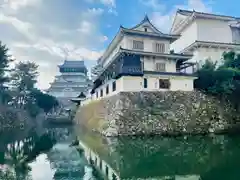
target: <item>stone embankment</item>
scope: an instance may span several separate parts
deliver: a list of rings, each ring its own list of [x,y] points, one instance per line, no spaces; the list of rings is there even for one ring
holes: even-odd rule
[[[75,121],[89,129],[99,132],[106,136],[133,135],[157,135],[170,135],[193,134],[220,133],[228,131],[235,123],[240,121],[240,117],[239,116],[229,103],[223,102],[214,97],[206,95],[198,91],[190,92],[179,92],[123,92],[108,98],[96,101],[79,108],[76,114]]]

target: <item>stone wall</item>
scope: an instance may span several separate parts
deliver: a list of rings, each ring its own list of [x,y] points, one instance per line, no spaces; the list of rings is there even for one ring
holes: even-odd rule
[[[215,98],[196,91],[192,92],[182,92],[178,91],[172,92],[123,92],[108,98],[92,102],[89,104],[79,108],[76,114],[75,121],[89,129],[97,131],[107,136],[128,135],[153,134],[169,135],[190,134],[203,134],[211,132],[216,133],[220,133],[228,130],[231,125],[239,121],[240,119],[234,109],[228,103],[224,103]]]

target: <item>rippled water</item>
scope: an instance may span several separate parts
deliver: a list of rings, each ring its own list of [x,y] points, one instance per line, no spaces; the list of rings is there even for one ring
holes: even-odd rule
[[[32,132],[26,136],[22,137],[20,135],[6,134],[0,137],[0,159],[1,169],[8,169],[7,176],[0,170],[0,180],[87,180],[102,179],[100,173],[96,173],[96,169],[100,171],[106,172],[105,164],[110,172],[114,172],[115,177],[123,179],[148,179],[171,180],[240,180],[240,136],[208,136],[168,138],[158,137],[132,137],[110,138],[104,138],[94,133],[81,130],[74,132],[72,128],[66,127],[62,128],[48,128],[44,134],[39,135],[35,132]],[[77,135],[81,143],[85,145],[90,149],[91,153],[96,155],[100,158],[100,162],[96,163],[94,155],[91,157],[94,167],[89,165],[85,157],[74,147],[69,146],[76,137]],[[100,163],[102,167],[98,167]]]
[[[1,160],[2,178],[0,175],[0,179],[16,179],[23,180],[27,179],[36,180],[83,180],[95,179],[92,172],[93,170],[91,166],[90,167],[85,158],[77,151],[76,147],[70,147],[70,145],[75,138],[74,131],[70,128],[53,128],[51,129],[46,129],[46,133],[40,136],[39,136],[33,132],[23,139],[19,139],[5,144],[1,144],[1,146],[4,151],[1,151]],[[5,174],[9,177],[3,175],[5,170]],[[4,138],[8,138],[7,136]]]

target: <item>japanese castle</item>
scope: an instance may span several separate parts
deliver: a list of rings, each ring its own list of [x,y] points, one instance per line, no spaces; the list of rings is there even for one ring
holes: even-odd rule
[[[174,34],[178,34],[181,36],[171,44],[171,49],[178,53],[191,54],[194,56],[191,59],[192,62],[198,62],[202,60],[210,59],[214,61],[218,61],[221,60],[222,55],[224,52],[231,51],[240,52],[240,18],[224,15],[213,14],[194,11],[183,10],[179,9],[176,13],[172,26],[170,33]]]
[[[178,39],[180,35],[165,34],[161,32],[152,24],[146,15],[145,18],[137,25],[131,28],[120,27],[118,32],[102,56],[98,61],[98,66],[103,68],[95,79],[91,93],[85,101],[84,104],[88,101],[100,99],[109,96],[122,92],[155,91],[168,91],[166,90],[175,91],[193,91],[193,82],[195,78],[192,74],[186,73],[186,68],[190,67],[194,68],[194,63],[187,62],[193,56],[175,53],[170,50],[170,44]]]
[[[71,61],[65,60],[63,64],[58,66],[60,71],[61,75],[55,77],[55,78],[54,82],[52,82],[50,87],[48,90],[48,94],[49,94],[58,98],[67,98],[69,101],[71,98],[75,98],[79,96],[81,92],[86,93],[87,93],[88,89],[89,89],[90,81],[88,78],[87,73],[87,69],[84,63],[84,61]]]

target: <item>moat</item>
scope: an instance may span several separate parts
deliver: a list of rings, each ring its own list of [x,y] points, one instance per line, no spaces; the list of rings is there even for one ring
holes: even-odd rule
[[[99,167],[99,163],[95,163],[95,158],[92,159],[93,166],[89,164],[84,153],[80,151],[74,146],[70,146],[77,136],[80,143],[85,145],[89,148],[91,152],[99,157],[101,166],[108,165],[109,171],[113,170],[115,175],[112,179],[149,179],[174,180],[236,180],[240,179],[240,174],[239,170],[240,162],[240,136],[228,136],[224,135],[214,136],[193,136],[195,137],[186,136],[174,138],[158,137],[136,137],[104,138],[96,134],[78,128],[77,130],[72,127],[64,126],[58,127],[45,128],[43,134],[39,135],[33,131],[29,132],[26,136],[17,135],[6,133],[2,134],[0,138],[0,160],[2,173],[7,166],[8,168],[8,179],[25,180],[57,180],[104,179],[105,175],[99,170],[104,167]],[[7,179],[1,174],[1,179]]]

